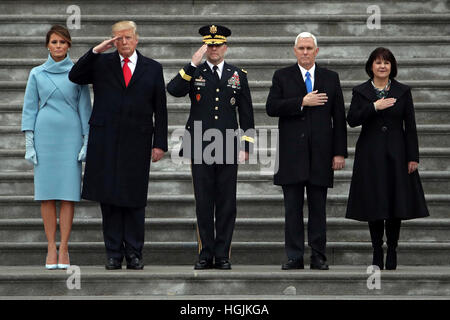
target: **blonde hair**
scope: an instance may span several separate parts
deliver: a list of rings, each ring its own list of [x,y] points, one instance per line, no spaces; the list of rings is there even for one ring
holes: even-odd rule
[[[125,30],[132,29],[134,34],[137,36],[138,36],[137,30],[137,26],[135,22],[133,21],[119,21],[112,26],[112,34],[113,36],[115,32],[117,32]]]

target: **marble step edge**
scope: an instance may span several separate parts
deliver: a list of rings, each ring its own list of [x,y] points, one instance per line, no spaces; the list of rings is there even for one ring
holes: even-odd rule
[[[287,66],[295,63],[295,60],[282,58],[278,59],[264,59],[258,58],[254,59],[237,58],[233,59],[227,59],[228,63],[239,66],[251,66],[278,67]],[[450,65],[450,58],[404,58],[400,57],[396,58],[398,66],[412,66],[410,67],[434,65],[435,66]],[[319,58],[315,60],[319,65],[326,66],[365,66],[366,60],[365,58],[356,58],[352,59],[348,58]],[[48,59],[38,58],[0,58],[0,66],[6,67],[9,66],[36,66],[44,63]],[[157,59],[164,67],[180,67],[180,68],[189,62],[187,59]],[[74,63],[79,59],[71,59]]]
[[[192,178],[191,172],[187,170],[183,170],[179,171],[150,171],[149,177],[153,180],[171,181],[172,180],[191,180]],[[256,171],[238,171],[238,181],[270,181],[274,178],[272,174],[267,174]],[[29,171],[30,172],[0,172],[0,180],[8,181],[13,180],[17,181],[22,180],[33,180],[33,172]],[[450,177],[450,171],[436,171],[427,170],[419,172],[422,180],[442,180],[447,181]],[[352,170],[342,170],[334,173],[334,180],[350,180],[352,176]]]
[[[332,265],[328,271],[322,272],[307,269],[301,270],[280,270],[280,265],[237,265],[228,271],[213,270],[201,271],[193,270],[191,265],[170,266],[156,265],[147,265],[145,269],[138,272],[108,271],[102,266],[80,266],[82,273],[83,279],[112,280],[160,279],[210,280],[243,280],[247,279],[276,280],[363,280],[367,278],[366,266],[340,265]],[[428,266],[402,266],[394,271],[381,271],[383,280],[435,280],[450,281],[450,273],[445,266],[434,267]],[[67,280],[67,273],[63,271],[50,272],[39,266],[0,266],[0,281],[7,282],[34,280]]]
[[[405,43],[413,45],[428,43],[441,43],[446,44],[450,43],[450,36],[440,36],[434,36],[420,37],[420,39],[416,36],[326,36],[320,37],[319,41],[321,45],[334,44],[348,44],[352,45],[367,44],[374,45],[378,43],[389,43],[394,44]],[[265,36],[243,37],[235,36],[237,37],[229,37],[228,44],[240,44],[244,45],[253,44],[279,44],[292,45],[293,41],[292,36]],[[199,37],[149,37],[139,36],[139,42],[141,45],[146,44],[166,44],[187,45],[199,45]],[[9,44],[18,44],[22,45],[33,44],[40,44],[45,43],[45,36],[0,36],[0,45]],[[88,36],[84,37],[72,37],[72,43],[79,45],[93,45],[104,41],[104,37],[94,36]]]
[[[160,203],[169,202],[178,202],[183,203],[195,201],[193,194],[176,195],[168,194],[162,194],[158,195],[149,195],[146,200],[151,203],[160,202]],[[259,195],[257,194],[245,195],[237,194],[237,202],[283,202],[283,196],[281,193],[274,195]],[[33,195],[0,195],[0,205],[16,204],[20,203],[30,205],[40,205],[40,201],[35,201]],[[431,203],[445,203],[450,202],[450,194],[425,194],[425,198],[428,204]],[[348,195],[339,195],[327,194],[327,202],[340,203],[345,204],[348,199]],[[98,206],[98,203],[91,201],[81,200],[78,205],[83,206]]]
[[[444,157],[442,158],[450,157],[450,147],[424,147],[420,148],[419,157],[425,157],[429,156],[436,157]],[[12,157],[10,158],[18,157],[23,158],[25,153],[25,149],[0,149],[0,157]],[[271,154],[276,151],[276,148],[264,148],[257,146],[254,150],[254,152],[260,152],[264,154]],[[169,157],[172,152],[176,152],[180,149],[176,148],[169,147],[167,152],[163,158]],[[348,153],[350,158],[354,157],[355,151],[355,147],[348,147]]]
[[[417,124],[416,126],[418,133],[443,133],[447,134],[450,130],[450,124]],[[7,126],[2,125],[0,128],[0,134],[22,134],[21,130],[21,126],[17,125]],[[262,130],[266,130],[270,131],[279,129],[277,125],[258,125],[254,127],[256,131]],[[185,126],[179,125],[169,125],[168,130],[169,134],[176,130],[183,130]],[[348,133],[359,133],[361,129],[361,126],[353,128],[347,126]]]
[[[215,17],[214,21],[221,23],[225,22],[229,23],[246,24],[254,23],[275,24],[295,22],[309,23],[318,22],[324,23],[345,22],[367,22],[368,14],[337,14],[309,14],[305,15],[275,14],[260,15],[244,14],[235,14],[237,15],[226,14]],[[450,22],[450,12],[442,13],[408,13],[382,14],[383,23],[387,22],[401,24],[412,22],[421,24],[428,23],[441,24]],[[198,23],[210,23],[212,17],[208,15],[187,15],[183,14],[153,15],[137,15],[127,15],[127,19],[140,23],[153,23],[170,22],[174,23],[174,27],[178,24],[183,22]],[[54,14],[50,15],[46,14],[0,14],[0,23],[23,23],[42,22],[52,23],[66,21],[68,16],[67,14]],[[82,18],[84,22],[113,23],[123,19],[123,15],[95,15],[83,14]]]
[[[445,88],[450,88],[450,80],[407,80],[402,82],[412,88],[428,88],[432,89]],[[0,90],[8,89],[17,90],[25,90],[27,82],[25,81],[0,81]],[[248,81],[250,89],[262,88],[267,90],[272,86],[272,81],[255,81],[251,80]],[[340,82],[342,88],[346,88],[350,89],[364,82],[364,80],[342,80]],[[169,80],[166,79],[167,84]]]
[[[413,104],[416,111],[450,111],[450,102],[418,102]],[[9,103],[0,103],[0,112],[22,112],[23,104],[15,102]],[[190,109],[190,103],[174,103],[168,102],[167,107],[169,112],[188,112]],[[253,104],[254,111],[259,112],[265,112],[266,104],[264,103],[258,102]],[[346,102],[345,105],[346,110],[348,110],[351,102]]]
[[[280,226],[285,224],[285,218],[236,218],[236,226],[245,227],[254,227],[261,226],[265,227]],[[192,227],[195,228],[196,224],[196,218],[146,218],[145,224],[148,226],[165,226],[169,225],[174,226]],[[433,227],[450,228],[450,218],[427,218],[423,219],[409,220],[401,222],[403,227]],[[42,219],[38,218],[19,218],[15,219],[0,219],[0,230],[10,227],[39,228],[42,228]],[[366,224],[358,221],[351,220],[344,218],[327,218],[327,226],[332,227],[358,227],[367,228]],[[102,218],[93,218],[79,219],[75,218],[73,221],[73,227],[100,227],[102,223]],[[306,224],[308,220],[306,217],[303,222]]]
[[[151,251],[160,251],[165,250],[172,251],[181,250],[181,251],[198,249],[198,243],[193,241],[171,242],[167,241],[163,242],[153,242],[145,241],[144,248]],[[450,242],[420,242],[414,241],[406,242],[400,241],[398,244],[398,249],[404,251],[430,250],[433,251],[446,251],[450,252]],[[284,242],[273,241],[271,242],[233,242],[232,247],[234,251],[256,250],[277,250],[284,249]],[[10,251],[21,250],[46,250],[48,245],[47,242],[0,242],[0,251],[6,250]],[[330,242],[327,242],[327,250],[357,250],[372,251],[372,246],[370,242],[356,242],[352,241],[344,242]],[[70,249],[73,251],[89,251],[104,250],[104,241],[97,241],[95,242],[70,242]]]

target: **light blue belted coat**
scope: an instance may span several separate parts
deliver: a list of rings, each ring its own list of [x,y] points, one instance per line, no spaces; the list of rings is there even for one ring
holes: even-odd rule
[[[89,120],[91,112],[91,103],[88,85],[83,86],[75,84],[68,79],[68,74],[73,65],[69,55],[62,61],[56,63],[49,54],[48,60],[43,64],[32,69],[29,75],[24,100],[21,131],[34,130],[34,143],[38,163],[34,168],[34,184],[35,200],[57,200],[80,201],[82,163],[77,159],[83,142],[83,136],[89,133]]]

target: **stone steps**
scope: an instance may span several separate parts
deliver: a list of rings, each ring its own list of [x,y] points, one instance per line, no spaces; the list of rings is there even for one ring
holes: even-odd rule
[[[423,81],[423,79],[436,80],[447,80],[450,67],[450,58],[401,58],[396,60],[399,67],[397,79],[401,81],[406,80],[418,80]],[[250,80],[256,79],[266,81],[271,81],[273,74],[275,70],[295,63],[295,59],[227,59],[227,63],[243,68],[248,72],[248,76]],[[367,75],[365,69],[366,58],[352,59],[343,59],[334,58],[330,59],[317,59],[317,63],[321,66],[338,72],[341,80],[367,79]],[[30,69],[44,63],[47,59],[21,59],[7,58],[5,59],[0,59],[0,81],[27,81]],[[189,62],[190,56],[183,59],[157,59],[163,65],[165,78],[168,82],[183,66]],[[75,63],[79,57],[70,56]]]
[[[419,169],[422,171],[450,171],[450,148],[420,148],[420,165]],[[0,172],[21,172],[32,171],[33,167],[28,161],[24,159],[25,149],[11,150],[0,150]],[[163,159],[158,162],[151,164],[151,172],[157,172],[162,171],[169,172],[183,170],[189,170],[189,164],[178,164],[171,161],[171,153],[178,153],[178,149],[168,150]],[[248,171],[262,171],[266,172],[269,168],[269,163],[263,162],[260,155],[258,163],[242,165],[241,169]],[[275,155],[275,148],[268,149],[258,148],[253,151],[258,155],[262,154],[267,155],[267,159],[272,159]],[[346,169],[350,171],[353,167],[354,157],[354,148],[349,148],[349,156],[346,160]]]
[[[149,194],[146,212],[146,217],[150,219],[157,218],[195,218],[195,203],[193,193],[182,195],[171,195],[165,194],[159,195]],[[284,218],[284,209],[283,198],[281,189],[280,187],[277,194],[270,195],[250,194],[252,195],[240,194],[237,195],[237,218]],[[0,196],[0,219],[19,219],[30,218],[37,219],[41,217],[39,201],[34,201],[32,195],[14,195],[10,196]],[[425,196],[431,217],[434,219],[443,219],[448,218],[448,209],[450,206],[450,195],[446,194],[426,194]],[[327,197],[327,216],[330,218],[340,218],[345,217],[348,195],[346,194],[329,194]],[[75,215],[76,219],[93,219],[101,217],[101,213],[98,203],[83,200],[75,205]],[[307,217],[308,207],[305,205],[304,212],[305,217]]]
[[[146,241],[143,250],[144,262],[149,265],[156,265],[161,264],[172,265],[193,264],[198,258],[198,250],[197,241],[190,241],[150,242]],[[450,242],[404,242],[400,241],[398,247],[398,264],[403,265],[426,265],[430,266],[437,265],[450,265]],[[250,264],[261,265],[280,264],[287,259],[284,247],[284,241],[280,242],[271,241],[265,242],[239,242],[233,241],[231,251],[231,261],[235,264]],[[39,265],[44,264],[47,248],[47,241],[42,242],[0,242],[0,265]],[[370,242],[327,242],[327,248],[326,252],[327,260],[330,265],[338,265],[342,264],[353,265],[370,265],[372,260],[372,248]],[[103,241],[97,242],[70,242],[69,247],[71,263],[75,265],[105,265],[105,249]],[[310,248],[305,245],[305,262],[309,263]]]
[[[390,297],[396,299],[400,297],[412,299],[423,297],[434,299],[448,295],[450,288],[450,276],[448,268],[441,266],[411,267],[400,265],[396,271],[380,271],[380,289],[368,290],[367,283],[369,276],[365,266],[340,265],[332,266],[329,271],[304,270],[284,271],[277,264],[265,266],[243,265],[233,265],[233,269],[224,272],[216,270],[200,271],[193,270],[192,265],[180,266],[148,265],[141,271],[118,270],[114,271],[105,271],[103,267],[80,266],[81,289],[69,290],[67,286],[68,275],[65,270],[47,271],[42,266],[0,267],[0,294],[2,298],[26,296],[39,296],[43,299],[54,295],[59,298],[81,297],[85,299],[91,297],[103,299],[111,296],[138,299],[176,299],[188,296],[190,299],[203,296],[209,299],[225,299],[243,295],[260,300],[259,306],[264,304],[264,297],[277,297],[281,299],[306,299],[319,298],[342,299],[346,296],[352,299],[375,299],[382,297]],[[244,296],[241,304],[246,304]]]
[[[437,125],[450,123],[450,103],[448,102],[439,103],[423,102],[414,103],[416,122],[418,124],[432,124]],[[22,111],[23,105],[20,103],[0,103],[0,126],[21,126]],[[168,121],[169,125],[177,125],[175,126],[185,125],[187,121],[190,109],[190,104],[186,103],[169,103],[167,107],[168,109]],[[259,125],[276,125],[279,119],[270,117],[267,115],[265,107],[265,102],[253,103],[255,123]],[[348,112],[350,102],[346,102],[346,112]]]
[[[396,54],[396,58],[450,58],[450,37],[438,35],[420,38],[421,46],[417,46],[417,36],[412,35],[383,37],[379,36],[322,36],[318,39],[321,59],[330,58],[367,58],[368,54],[377,46],[385,46],[389,48]],[[295,37],[281,36],[260,36],[248,37],[240,36],[230,37],[228,42],[229,46],[227,53],[227,59],[247,58],[249,56],[256,59],[286,59],[293,58],[292,48]],[[188,63],[192,55],[201,45],[201,38],[196,36],[186,37],[152,37],[142,36],[139,40],[139,49],[141,53],[157,60],[162,59],[179,59],[184,58]],[[40,36],[0,36],[0,56],[4,58],[15,58],[44,57],[48,54],[44,47],[45,43],[45,35]],[[84,36],[72,38],[72,45],[70,53],[72,57],[78,57],[82,55],[90,48],[103,41],[105,37]]]
[[[369,4],[364,0],[335,0],[327,1],[326,6],[311,0],[304,1],[302,6],[299,6],[297,1],[257,0],[248,0],[244,1],[232,0],[213,1],[203,0],[170,0],[134,1],[132,6],[124,4],[123,1],[112,0],[108,1],[101,1],[79,0],[77,4],[81,10],[81,14],[100,15],[108,14],[117,15],[122,12],[126,12],[127,16],[132,15],[171,15],[175,14],[207,16],[217,15],[219,19],[221,15],[233,15],[237,13],[249,15],[266,14],[274,14],[307,16],[317,14],[328,14],[332,15],[341,14],[366,14],[369,6],[373,4],[379,6],[382,13],[387,11],[391,14],[422,14],[431,13],[442,14],[450,11],[449,5],[445,1],[439,0],[424,1],[412,0],[379,0]],[[0,13],[11,15],[15,14],[56,15],[67,15],[67,7],[74,4],[71,0],[61,0],[56,3],[51,0],[44,0],[37,3],[26,1],[5,0],[0,3]],[[220,16],[218,9],[220,4]]]
[[[450,124],[432,125],[425,125],[421,124],[416,126],[419,137],[419,148],[431,147],[450,148]],[[0,126],[0,133],[2,136],[0,143],[0,150],[25,149],[25,141],[23,133],[20,130],[20,126]],[[183,135],[184,126],[169,126],[168,138],[169,140],[169,149],[178,154],[176,150],[180,145],[179,137]],[[277,126],[260,126],[256,125],[256,139],[267,140],[263,137],[272,137],[272,135],[276,136],[277,130]],[[347,128],[347,138],[348,146],[352,147],[356,144],[361,128],[357,127],[358,128]],[[271,147],[270,141],[267,141],[267,143],[264,147]]]
[[[150,194],[172,195],[179,194],[192,194],[193,190],[191,171],[166,172],[162,171],[150,172],[149,189]],[[266,175],[256,171],[238,171],[237,191],[239,194],[254,195],[252,194],[269,195],[280,194],[280,187],[273,185],[273,177],[268,171]],[[33,174],[30,172],[21,173],[17,172],[4,173],[0,171],[0,195],[33,195],[34,191]],[[421,171],[420,176],[425,194],[434,194],[450,190],[450,171]],[[352,173],[350,170],[334,172],[334,187],[328,190],[328,194],[333,195],[344,195],[348,194]]]
[[[357,36],[366,35],[395,36],[399,34],[430,35],[438,27],[443,34],[450,33],[450,13],[392,14],[382,14],[382,29],[370,29],[366,26],[370,15],[365,12],[359,14],[314,14],[303,16],[296,15],[256,14],[243,14],[219,15],[214,19],[214,23],[224,25],[232,26],[233,35],[264,36],[290,35],[294,37],[301,32],[307,29],[317,35],[340,36]],[[200,26],[211,23],[211,15],[167,15],[143,15],[127,15],[127,19],[136,21],[139,34],[145,36],[191,36],[197,34]],[[5,36],[40,36],[44,34],[55,24],[65,24],[69,15],[65,14],[59,15],[52,14],[34,15],[24,14],[16,15],[12,14],[6,15],[1,14],[0,19],[0,33]],[[111,34],[111,27],[114,23],[123,19],[123,15],[98,15],[82,14],[81,28],[71,30],[71,36],[82,36],[88,34],[92,36],[107,36]],[[9,27],[14,24],[14,28]]]
[[[432,103],[437,103],[445,101],[450,101],[450,80],[410,80],[403,82],[412,88],[412,95],[415,103],[421,103],[425,102]],[[23,103],[23,98],[26,86],[26,81],[0,81],[0,104],[9,104],[13,103],[18,104]],[[271,81],[260,81],[250,80],[249,85],[253,102],[258,103],[265,103],[271,86]],[[366,79],[361,80],[342,80],[341,84],[343,91],[344,101],[350,102],[352,95],[352,88],[364,82]],[[167,94],[167,100],[169,104],[174,103],[189,103],[189,96],[180,99]],[[167,83],[170,79],[166,79]]]
[[[150,217],[146,222],[147,241],[154,243],[165,242],[197,242],[196,218],[156,218]],[[284,242],[284,218],[237,218],[233,238],[233,242],[265,242],[269,241]],[[402,222],[401,238],[402,242],[432,243],[450,241],[450,219],[428,218]],[[42,219],[36,218],[28,218],[24,219],[0,219],[0,243],[17,242],[42,242],[46,241],[43,229]],[[343,218],[327,218],[327,242],[370,242],[370,237],[367,223],[350,220]],[[102,220],[98,218],[80,219],[74,219],[71,237],[71,243],[84,242],[103,242],[102,227]],[[305,218],[305,233],[307,220]],[[171,229],[171,233],[166,232]]]

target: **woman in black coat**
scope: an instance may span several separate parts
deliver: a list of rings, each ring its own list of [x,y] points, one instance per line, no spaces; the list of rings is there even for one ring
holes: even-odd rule
[[[397,263],[396,249],[399,237],[401,221],[429,216],[420,179],[417,168],[419,160],[418,142],[412,97],[410,88],[394,79],[397,73],[397,66],[395,58],[390,50],[383,48],[377,48],[371,54],[366,64],[366,71],[371,79],[353,88],[353,95],[346,122],[352,127],[363,126],[356,144],[352,178],[346,214],[346,218],[362,221],[368,221],[373,250],[373,264],[382,269],[384,264],[383,241],[384,228],[386,230],[387,244],[386,269],[392,270],[396,269]]]

